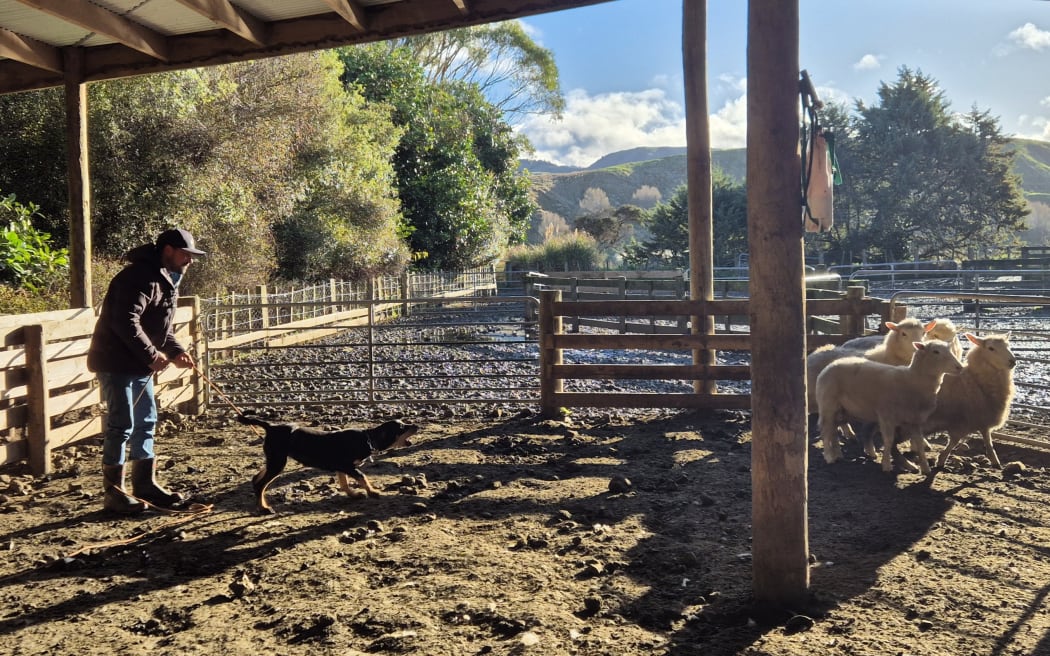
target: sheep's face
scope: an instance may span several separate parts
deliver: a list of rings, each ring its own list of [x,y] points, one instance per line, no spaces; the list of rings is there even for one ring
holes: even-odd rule
[[[955,340],[958,334],[958,330],[954,324],[950,319],[943,318],[933,320],[926,328],[926,338],[929,340],[935,339],[944,341],[950,343]]]
[[[1006,370],[1012,369],[1016,364],[1016,359],[1009,346],[1009,335],[992,335],[985,337],[978,337],[968,333],[965,337],[974,345],[975,349],[979,349],[984,352],[982,359],[997,369]],[[970,354],[968,358],[974,355]]]
[[[898,323],[889,322],[885,323],[892,333],[891,338],[905,343],[909,343],[921,340],[925,333],[925,327],[917,318],[907,318]]]
[[[915,342],[916,353],[914,357],[928,371],[934,371],[942,374],[955,375],[961,373],[963,369],[963,365],[955,354],[951,352],[950,344],[940,340],[933,340],[926,342]]]

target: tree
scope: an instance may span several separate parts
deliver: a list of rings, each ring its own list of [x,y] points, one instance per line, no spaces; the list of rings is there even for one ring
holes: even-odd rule
[[[498,109],[485,101],[477,87],[463,82],[428,84],[419,65],[405,49],[388,50],[382,46],[371,45],[341,49],[340,55],[345,65],[344,84],[359,91],[371,102],[385,105],[393,122],[404,130],[394,158],[397,188],[406,225],[404,232],[421,268],[457,270],[495,260],[510,243],[523,242],[535,205],[528,195],[528,178],[516,170],[522,142],[503,120]]]
[[[564,99],[561,94],[558,70],[552,53],[534,42],[517,21],[447,30],[390,41],[389,48],[393,51],[404,49],[424,68],[428,82],[440,84],[459,80],[473,85],[511,122],[518,116],[539,113],[551,114],[559,119],[564,108]]]
[[[39,229],[51,234],[56,244],[68,246],[68,209],[66,180],[65,137],[62,127],[65,123],[65,110],[62,92],[59,88],[31,92],[0,95],[0,171],[0,189],[38,207],[39,211],[32,216],[33,224]]]
[[[185,288],[195,294],[251,286],[271,276],[307,278],[350,277],[401,271],[407,260],[390,161],[399,133],[384,110],[368,105],[360,95],[348,94],[340,82],[341,64],[334,52],[305,54],[105,82],[90,85],[90,134],[93,194],[93,242],[97,256],[114,259],[133,246],[149,241],[162,229],[176,224],[192,230],[209,252],[188,274]],[[42,207],[55,207],[62,219],[55,227],[56,242],[66,242],[68,218],[64,185],[36,185],[31,176],[55,169],[64,173],[64,149],[51,146],[54,132],[61,141],[63,120],[37,125],[34,114],[49,115],[58,98],[39,93],[26,101],[10,103],[17,120],[0,131],[0,143],[22,144],[21,156],[0,162],[0,179],[20,180]]]
[[[579,202],[579,206],[582,211],[587,214],[594,214],[613,209],[605,191],[599,188],[589,187],[585,191],[583,196]]]
[[[857,103],[856,143],[841,146],[839,152],[848,152],[856,186],[850,202],[856,209],[856,222],[836,230],[839,250],[856,254],[863,250],[885,261],[974,256],[976,246],[984,253],[994,252],[1012,240],[1016,231],[1024,229],[1026,210],[1018,179],[1010,173],[1013,154],[1004,148],[1007,142],[998,126],[998,121],[975,107],[964,118],[955,116],[936,80],[904,67],[899,70],[897,83],[880,85],[878,104],[870,107]]]
[[[646,224],[651,236],[640,243],[636,243],[627,248],[624,257],[625,261],[637,267],[646,268],[685,268],[689,266],[688,244],[689,240],[687,190],[684,186],[677,189],[668,202],[658,204],[652,211]],[[735,264],[737,254],[748,251],[747,231],[746,189],[742,184],[736,183],[718,168],[712,170],[712,196],[715,266],[731,266]]]
[[[607,259],[615,260],[619,258],[619,251],[623,247],[624,242],[633,238],[637,228],[645,222],[645,212],[641,208],[631,205],[624,205],[614,209],[608,207],[593,213],[580,216],[575,221],[575,227],[591,235]]]
[[[643,185],[633,193],[631,198],[635,205],[644,209],[650,209],[660,202],[662,198],[661,192],[656,187],[649,185]]]

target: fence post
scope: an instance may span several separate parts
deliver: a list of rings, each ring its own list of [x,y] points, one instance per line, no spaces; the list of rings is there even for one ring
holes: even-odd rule
[[[619,277],[617,280],[618,284],[617,293],[619,300],[626,300],[626,277]],[[626,334],[627,330],[627,317],[625,315],[620,317],[619,321],[620,323],[620,334]]]
[[[864,323],[857,306],[864,296],[865,290],[864,286],[849,286],[846,291],[845,300],[849,302],[849,313],[840,316],[840,326],[841,334],[845,336],[857,337],[863,335]]]
[[[28,375],[27,398],[28,419],[27,423],[28,461],[31,472],[34,476],[46,475],[52,472],[50,433],[50,403],[49,399],[46,350],[47,336],[43,325],[35,324],[24,327],[26,367]]]
[[[545,418],[556,418],[559,414],[559,409],[556,403],[555,396],[563,391],[562,379],[554,377],[553,366],[562,364],[563,360],[562,349],[553,347],[554,336],[563,333],[562,317],[554,315],[554,304],[561,301],[561,290],[541,290],[540,295],[539,319],[540,393],[540,413]]]
[[[570,297],[572,301],[579,301],[579,279],[576,277],[571,278],[570,291]],[[580,322],[581,320],[579,316],[572,317],[573,324],[572,329],[572,333],[580,333]]]
[[[259,299],[259,303],[261,315],[261,328],[265,330],[270,326],[270,319],[268,309],[268,290],[266,284],[256,285],[255,292]]]
[[[675,299],[681,301],[686,299],[686,281],[684,276],[676,279],[675,288]],[[679,332],[683,334],[689,334],[689,316],[683,314],[678,316],[678,320],[677,323]]]
[[[179,297],[178,306],[187,306],[192,308],[192,316],[188,326],[190,333],[190,352],[195,362],[199,366],[193,372],[191,378],[191,384],[193,388],[193,394],[191,400],[185,403],[186,414],[197,415],[203,413],[206,405],[205,396],[205,385],[200,372],[200,361],[207,358],[202,357],[204,349],[201,326],[201,302],[198,296]]]
[[[402,317],[408,317],[410,312],[408,300],[411,295],[411,278],[408,269],[406,269],[402,272],[400,281],[401,291],[401,296],[404,300],[402,304],[401,313]]]

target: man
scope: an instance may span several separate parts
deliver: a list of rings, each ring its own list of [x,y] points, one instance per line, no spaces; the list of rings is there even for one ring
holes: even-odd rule
[[[144,501],[161,508],[171,508],[184,501],[182,495],[165,490],[155,479],[154,431],[158,416],[152,376],[172,364],[181,368],[194,367],[193,358],[175,338],[173,332],[179,282],[196,256],[205,255],[195,245],[193,236],[184,229],[170,229],[161,233],[154,243],[137,247],[124,256],[130,263],[113,278],[103,301],[88,353],[88,369],[97,374],[106,411],[102,457],[104,480],[104,509],[123,514],[134,514],[147,509]],[[128,458],[131,462],[132,496],[124,492],[125,446],[130,446]]]

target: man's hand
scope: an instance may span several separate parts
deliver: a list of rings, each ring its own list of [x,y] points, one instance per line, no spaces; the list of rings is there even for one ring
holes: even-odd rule
[[[184,352],[176,356],[172,361],[177,367],[186,369],[194,367],[194,361],[192,357],[189,353]]]
[[[161,372],[167,367],[170,362],[166,356],[158,352],[155,356],[149,368],[154,372]]]

